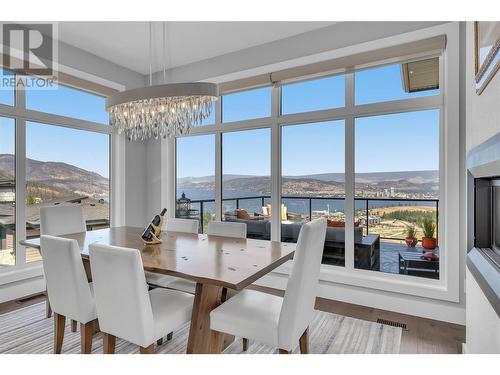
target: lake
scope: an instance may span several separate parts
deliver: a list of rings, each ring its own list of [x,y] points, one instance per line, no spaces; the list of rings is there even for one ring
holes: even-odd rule
[[[250,214],[257,213],[262,213],[262,198],[263,194],[258,192],[240,191],[231,190],[233,191],[225,191],[223,197],[223,211],[231,211],[236,209],[236,201],[230,198],[240,198],[238,207],[247,210]],[[311,211],[344,212],[344,200],[341,198],[337,199],[325,198],[316,198],[311,201]],[[435,202],[387,200],[377,201],[373,200],[369,202],[369,208],[378,208],[400,206],[404,207],[413,206],[435,206]],[[283,198],[282,200],[286,207],[288,213],[294,213],[304,215],[309,215],[309,199],[291,198]],[[183,191],[187,198],[193,200],[205,200],[214,199],[214,191],[201,190],[195,189],[179,189],[177,196],[180,197]],[[208,212],[215,213],[215,202],[204,202],[203,207],[204,212]],[[366,200],[356,200],[355,205],[355,210],[366,209]],[[200,203],[193,203],[191,208],[200,209]],[[270,204],[270,198],[264,198],[264,205]],[[260,198],[242,199],[245,197],[258,197]]]

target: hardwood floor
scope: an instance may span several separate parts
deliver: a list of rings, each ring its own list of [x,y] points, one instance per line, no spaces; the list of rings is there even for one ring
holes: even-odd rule
[[[405,354],[457,354],[461,353],[462,343],[465,342],[465,326],[459,325],[383,310],[357,305],[321,298],[317,298],[315,309],[369,321],[376,321],[382,319],[405,324],[407,329],[403,330],[400,353]],[[269,288],[252,286],[252,289],[258,290],[277,295],[283,295],[283,291]]]
[[[454,354],[461,353],[461,348],[462,344],[465,340],[465,328],[464,326],[422,318],[373,308],[320,298],[317,298],[316,305],[316,309],[329,312],[369,321],[375,321],[382,319],[406,324],[406,330],[403,330],[400,353],[404,354]],[[37,295],[21,300],[12,301],[0,304],[0,314],[46,300],[44,295]],[[263,287],[251,286],[254,289],[277,295],[283,295],[283,291]]]
[[[29,296],[19,300],[15,300],[2,303],[0,303],[0,314],[6,313],[17,309],[37,303],[46,301],[45,300],[45,295],[43,294],[35,294],[37,295]]]

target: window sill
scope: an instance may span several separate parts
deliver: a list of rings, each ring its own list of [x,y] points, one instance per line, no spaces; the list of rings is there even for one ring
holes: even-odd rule
[[[16,282],[38,277],[44,276],[42,262],[34,262],[23,266],[12,267],[12,269],[2,270],[0,273],[0,285],[3,285]]]
[[[384,292],[389,292],[453,302],[459,302],[459,296],[451,293],[446,287],[442,275],[440,280],[436,280],[404,275],[394,274],[372,271],[356,269],[349,269],[341,267],[326,265],[321,265],[319,280],[323,282],[341,284],[370,289],[380,290]],[[289,261],[284,264],[273,271],[272,273],[290,276],[292,261]]]

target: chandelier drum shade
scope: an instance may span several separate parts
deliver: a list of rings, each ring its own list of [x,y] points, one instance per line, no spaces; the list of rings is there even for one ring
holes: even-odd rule
[[[163,30],[163,84],[153,85],[152,56],[152,23],[149,22],[149,53],[150,57],[149,70],[149,86],[128,90],[114,94],[106,100],[106,109],[109,113],[111,127],[119,133],[124,133],[129,140],[145,140],[151,138],[155,139],[189,134],[193,126],[201,125],[202,121],[210,116],[212,111],[212,102],[218,99],[219,92],[217,84],[206,82],[166,83],[166,39],[165,35],[166,23],[162,22]]]
[[[212,107],[212,102],[218,99],[218,85],[207,82],[190,82],[186,83],[178,83],[149,86],[116,93],[106,100],[106,108],[110,115],[110,125],[119,133],[124,133],[130,140],[171,137],[188,134],[193,126],[200,125],[203,120],[211,115]]]

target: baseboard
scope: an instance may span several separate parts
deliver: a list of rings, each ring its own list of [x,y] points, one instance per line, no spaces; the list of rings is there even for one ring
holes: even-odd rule
[[[359,287],[348,285],[320,281],[318,297],[390,311],[462,325],[465,325],[465,308],[455,303],[414,296]],[[284,290],[286,287],[288,279],[287,275],[275,273],[271,273],[254,282],[258,285],[272,288]]]
[[[13,282],[8,284],[0,285],[0,303],[1,303],[18,299],[31,295],[39,293],[45,291],[45,280],[43,275],[27,279]]]

